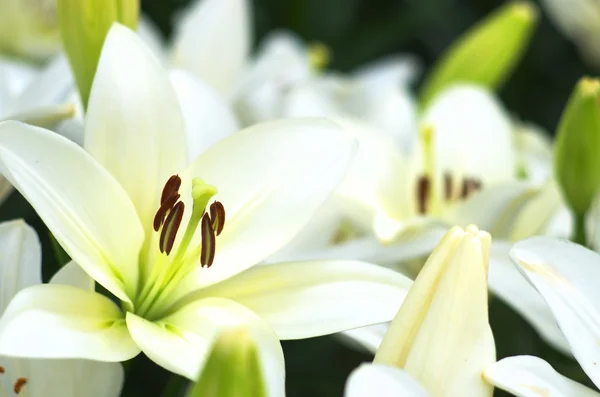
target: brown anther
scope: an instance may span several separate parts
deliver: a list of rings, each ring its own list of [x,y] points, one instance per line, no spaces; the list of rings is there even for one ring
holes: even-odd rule
[[[429,197],[430,191],[430,179],[426,176],[422,176],[418,178],[417,187],[417,198],[418,212],[421,214],[425,214],[427,210],[427,202]]]
[[[0,374],[4,374],[6,371],[5,367],[1,366],[0,367]]]
[[[154,230],[158,232],[161,226],[162,226],[169,211],[172,210],[175,205],[180,198],[180,194],[176,193],[176,194],[169,197],[163,201],[154,218],[153,224]]]
[[[173,247],[174,242],[179,228],[181,223],[185,207],[183,202],[177,202],[169,213],[164,222],[160,237],[159,244],[160,252],[169,255]]]
[[[18,394],[22,391],[23,387],[27,384],[27,378],[21,377],[19,377],[16,381],[14,385],[14,393]]]
[[[162,207],[163,203],[172,196],[177,195],[182,182],[180,177],[178,175],[174,175],[169,178],[164,187],[162,193],[160,202]]]
[[[220,201],[216,201],[211,204],[210,209],[210,217],[212,221],[212,227],[216,234],[216,237],[220,235],[224,227],[225,221],[225,210],[223,205]]]
[[[448,201],[452,199],[453,187],[453,182],[452,175],[449,173],[445,173],[444,176],[444,193],[446,201]]]
[[[216,249],[216,239],[214,230],[211,221],[210,217],[206,212],[201,221],[201,237],[202,235],[201,249],[200,262],[202,266],[210,267],[213,263]]]
[[[461,194],[461,198],[465,199],[467,198],[472,194],[480,190],[481,186],[481,182],[472,178],[466,178],[463,182]]]

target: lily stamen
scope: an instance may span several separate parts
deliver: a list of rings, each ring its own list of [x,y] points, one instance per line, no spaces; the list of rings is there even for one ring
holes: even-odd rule
[[[224,227],[225,221],[225,210],[223,205],[220,201],[216,201],[211,204],[210,209],[210,217],[212,221],[212,227],[216,234],[216,237],[220,235]]]
[[[164,222],[160,236],[159,245],[160,252],[169,255],[173,247],[177,233],[179,229],[182,220],[185,207],[183,202],[178,201],[170,211]]]
[[[27,383],[28,382],[27,378],[21,377],[19,377],[16,381],[13,389],[15,394],[19,394]]]
[[[202,266],[210,267],[213,263],[216,249],[216,238],[214,229],[211,220],[211,218],[206,212],[202,218],[201,227],[202,238],[201,249],[200,262]]]
[[[431,185],[430,180],[427,176],[422,176],[418,179],[417,186],[417,198],[418,212],[421,214],[425,214],[428,208],[427,204],[429,199]]]

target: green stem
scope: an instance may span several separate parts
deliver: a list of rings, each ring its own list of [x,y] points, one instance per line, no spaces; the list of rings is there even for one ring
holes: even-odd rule
[[[585,225],[585,214],[574,213],[574,233],[572,239],[572,241],[583,246],[587,246],[587,239]]]
[[[187,382],[187,379],[181,376],[173,374],[169,379],[160,397],[176,397],[180,396],[180,392]]]

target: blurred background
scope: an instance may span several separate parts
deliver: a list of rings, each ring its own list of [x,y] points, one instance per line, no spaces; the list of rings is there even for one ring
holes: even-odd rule
[[[499,0],[252,0],[255,47],[268,32],[277,29],[288,29],[298,34],[308,42],[320,41],[330,48],[332,55],[330,69],[348,71],[367,62],[391,54],[404,54],[414,56],[420,63],[423,71],[428,69],[449,44],[469,27],[505,1]],[[539,24],[527,53],[511,78],[499,93],[506,106],[515,116],[542,126],[552,135],[560,116],[562,109],[576,82],[583,75],[594,75],[595,71],[582,61],[574,44],[558,31],[542,10]],[[371,356],[359,353],[346,347],[332,336],[309,340],[284,342],[287,365],[288,397],[312,397],[341,396],[346,377],[360,362],[371,360]],[[577,364],[545,345],[519,316],[499,301],[491,300],[491,322],[496,338],[499,358],[510,355],[531,354],[546,358],[559,372],[581,382],[589,383]],[[168,38],[178,12],[188,4],[190,0],[142,0],[143,10]]]

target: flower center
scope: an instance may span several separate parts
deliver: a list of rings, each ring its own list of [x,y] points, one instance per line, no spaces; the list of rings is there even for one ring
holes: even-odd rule
[[[213,264],[216,251],[216,237],[220,235],[223,230],[225,222],[225,209],[221,202],[215,201],[208,206],[209,201],[216,195],[218,189],[199,178],[192,179],[192,212],[183,235],[175,250],[175,242],[182,223],[185,207],[179,192],[182,181],[178,175],[172,175],[166,183],[161,194],[160,205],[154,217],[153,224],[154,231],[159,234],[158,245],[160,253],[148,279],[138,296],[137,314],[148,315],[157,304],[161,298],[168,295],[178,283],[198,265],[208,268]],[[201,239],[200,244],[192,248],[193,238],[200,227]]]
[[[12,390],[15,395],[20,395],[28,381],[28,379],[24,377],[18,377],[15,381],[13,385]],[[0,365],[0,397],[7,397],[9,394],[4,387],[1,377],[3,377],[6,373],[6,368]]]

